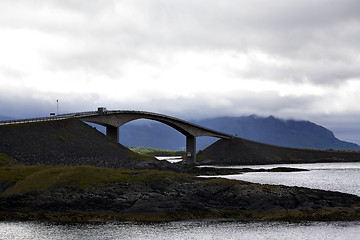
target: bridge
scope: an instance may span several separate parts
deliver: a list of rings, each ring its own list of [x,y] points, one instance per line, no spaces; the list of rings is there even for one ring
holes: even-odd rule
[[[134,120],[141,119],[145,119],[154,120],[165,124],[175,129],[186,136],[186,144],[187,162],[196,162],[196,137],[203,136],[207,136],[228,139],[233,138],[233,136],[228,134],[217,131],[191,123],[180,119],[162,114],[142,111],[126,110],[120,110],[110,111],[103,108],[99,108],[98,111],[82,112],[63,114],[48,117],[24,119],[0,121],[0,125],[14,124],[44,121],[55,121],[69,119],[78,119],[82,121],[98,124],[106,127],[106,135],[119,143],[119,127]]]

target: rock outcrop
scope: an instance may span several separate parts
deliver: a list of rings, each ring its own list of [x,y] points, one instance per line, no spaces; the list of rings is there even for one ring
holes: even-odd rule
[[[326,151],[306,149],[301,149],[280,147],[251,141],[239,138],[235,138],[228,140],[225,139],[219,140],[202,151],[200,151],[197,158],[197,162],[201,164],[235,165],[273,164],[290,163],[305,163],[328,162],[355,162],[360,161],[360,152],[338,151]]]
[[[145,173],[131,172],[126,179],[122,178],[107,184],[96,184],[86,187],[81,187],[77,182],[61,185],[57,184],[47,189],[27,191],[19,191],[18,187],[11,183],[2,183],[0,197],[0,220],[18,219],[30,220],[82,221],[87,220],[121,220],[158,221],[203,218],[224,218],[275,220],[305,219],[310,220],[345,220],[360,219],[360,198],[353,195],[295,187],[263,185],[240,181],[221,179],[207,179],[197,178],[187,175],[168,172],[150,171]]]

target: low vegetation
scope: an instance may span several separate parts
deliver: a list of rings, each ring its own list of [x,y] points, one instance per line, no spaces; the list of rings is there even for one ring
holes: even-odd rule
[[[255,184],[241,181],[216,178],[208,179],[195,177],[191,175],[159,170],[135,170],[115,169],[87,166],[47,166],[14,166],[0,167],[0,221],[7,220],[44,220],[73,222],[78,221],[112,220],[129,221],[148,221],[155,222],[209,218],[232,218],[246,220],[358,220],[360,215],[359,198],[355,196],[346,194],[301,188]]]
[[[3,153],[0,153],[0,166],[4,166],[16,164],[17,163],[16,160],[13,159],[7,155]]]
[[[185,155],[185,151],[175,151],[160,149],[153,148],[139,147],[133,147],[129,149],[137,153],[146,155],[151,156],[181,156]]]
[[[145,154],[132,151],[128,151],[128,157],[129,159],[140,160],[146,161],[149,160],[155,160],[154,156],[149,155]]]
[[[130,184],[143,183],[145,182],[150,183],[154,181],[167,180],[176,182],[182,180],[190,179],[191,175],[179,174],[173,172],[156,170],[132,170],[114,169],[86,166],[15,166],[11,167],[0,167],[0,182],[13,182],[16,184],[5,190],[5,193],[40,191],[47,190],[52,187],[58,186],[69,185],[75,186],[80,189],[84,189],[94,186],[104,186],[109,183],[118,182],[126,182]]]

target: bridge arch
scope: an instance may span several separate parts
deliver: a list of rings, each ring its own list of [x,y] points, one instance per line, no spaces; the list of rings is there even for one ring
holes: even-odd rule
[[[196,137],[201,136],[206,136],[222,138],[232,138],[232,136],[228,134],[223,133],[200,126],[183,120],[166,115],[148,112],[138,111],[107,111],[105,112],[100,112],[96,114],[84,116],[78,116],[81,120],[98,124],[106,127],[106,134],[110,137],[119,142],[119,127],[129,122],[140,119],[145,119],[157,121],[167,125],[175,129],[181,133],[186,136],[186,152],[191,154],[188,160],[186,161],[196,163]]]

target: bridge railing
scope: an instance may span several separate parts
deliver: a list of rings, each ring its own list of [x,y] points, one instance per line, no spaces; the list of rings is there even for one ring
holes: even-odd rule
[[[72,113],[60,114],[59,114],[55,116],[45,117],[22,119],[12,120],[0,121],[0,125],[15,124],[20,123],[39,122],[43,121],[62,120],[72,118],[78,118],[90,116],[113,114],[123,113],[140,114],[144,114],[161,117],[163,118],[172,119],[181,122],[186,123],[191,125],[205,130],[232,138],[233,136],[229,134],[224,133],[214,130],[183,120],[174,117],[161,114],[157,113],[143,111],[129,110],[108,110],[104,112],[95,111],[77,112]]]
[[[174,117],[162,114],[150,112],[142,111],[127,110],[121,111],[123,110],[120,110],[116,111],[108,111],[118,113],[118,112],[127,113],[125,112],[134,113],[143,114],[147,114],[155,116],[162,117],[185,123],[204,130],[222,135],[223,135],[233,139],[234,135],[229,134],[218,131],[190,122]]]
[[[21,123],[39,122],[44,121],[59,120],[66,119],[63,117],[58,116],[54,116],[52,117],[42,117],[34,118],[22,119],[10,120],[0,121],[0,125],[14,124]]]
[[[232,138],[235,136],[230,134],[229,134],[218,131],[193,123],[187,121],[174,117],[162,114],[150,112],[133,110],[109,110],[105,113],[108,114],[112,114],[121,113],[144,114],[161,117],[164,118],[171,119],[176,121],[185,123],[204,130],[215,133],[220,135],[227,136],[228,138]],[[97,110],[95,113],[98,114]]]
[[[62,114],[57,115],[57,116],[62,117],[69,118],[83,116],[87,116],[96,115],[100,113],[97,111],[87,111],[85,112],[76,112],[72,113]]]
[[[59,114],[55,116],[46,117],[42,117],[32,118],[22,119],[8,120],[0,121],[0,125],[14,124],[21,123],[39,122],[44,121],[61,120],[69,118],[71,118],[79,116],[86,116],[98,114],[98,112],[96,111],[90,111],[86,112],[79,112],[63,114]]]

